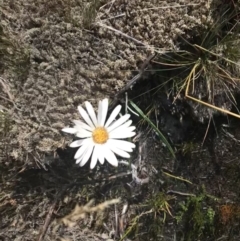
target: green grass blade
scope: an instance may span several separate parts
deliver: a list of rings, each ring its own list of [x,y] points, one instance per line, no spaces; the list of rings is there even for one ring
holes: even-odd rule
[[[174,158],[175,158],[175,154],[173,149],[170,144],[165,137],[160,131],[153,123],[142,111],[138,106],[131,101],[129,101],[132,106],[141,117],[154,129],[159,136],[161,140],[167,147]]]

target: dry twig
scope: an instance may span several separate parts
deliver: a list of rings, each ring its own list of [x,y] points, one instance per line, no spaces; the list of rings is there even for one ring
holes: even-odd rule
[[[69,186],[70,185],[68,185],[64,187],[61,192],[59,192],[50,208],[49,209],[48,213],[45,219],[45,221],[39,236],[38,241],[42,241],[45,235],[50,223],[53,212],[54,211],[58,201],[62,196],[65,192]]]

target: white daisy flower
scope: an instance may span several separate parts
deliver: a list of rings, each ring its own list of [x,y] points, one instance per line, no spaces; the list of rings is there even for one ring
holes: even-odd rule
[[[105,100],[99,101],[98,110],[98,115],[96,116],[95,112],[91,104],[87,100],[85,104],[87,112],[79,105],[78,108],[80,114],[85,122],[78,120],[73,120],[74,126],[73,128],[65,128],[61,130],[70,134],[74,134],[81,139],[75,141],[70,144],[70,147],[79,147],[74,157],[76,159],[76,163],[80,165],[80,166],[84,166],[91,157],[91,161],[90,168],[92,169],[96,166],[98,159],[101,164],[104,164],[105,158],[112,166],[118,166],[118,161],[115,154],[125,158],[129,158],[130,156],[128,152],[132,152],[133,148],[135,148],[135,144],[127,141],[119,140],[132,137],[137,133],[134,132],[135,128],[134,126],[131,126],[132,122],[130,119],[129,121],[130,115],[126,114],[117,120],[115,120],[121,109],[121,105],[118,105],[112,112],[108,120],[106,121],[107,114],[108,110],[108,99],[103,99]]]

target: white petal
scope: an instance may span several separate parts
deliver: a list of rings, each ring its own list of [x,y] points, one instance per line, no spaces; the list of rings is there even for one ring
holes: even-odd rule
[[[108,132],[110,132],[121,125],[125,122],[131,117],[129,116],[131,115],[127,114],[123,116],[116,121],[109,127],[107,128]]]
[[[76,164],[78,164],[82,161],[83,157],[87,151],[87,148],[82,154],[76,161]]]
[[[130,120],[126,122],[122,125],[121,126],[121,127],[125,127],[125,128],[129,127],[132,123],[132,120]]]
[[[88,146],[86,145],[84,145],[80,147],[75,154],[74,159],[81,159],[82,161],[82,154],[86,151]]]
[[[134,132],[125,132],[127,133],[121,132],[116,132],[112,133],[109,133],[109,138],[116,139],[120,139],[129,138],[134,136],[137,134]]]
[[[95,145],[95,148],[94,148],[92,156],[90,165],[90,169],[92,169],[96,166],[99,153],[100,153],[99,150],[99,145]]]
[[[78,109],[80,114],[85,121],[90,127],[94,128],[94,126],[92,122],[89,117],[89,116],[85,110],[80,106],[78,106]]]
[[[105,127],[108,127],[115,119],[119,113],[122,107],[123,106],[119,105],[116,107],[115,108],[112,112],[105,125]]]
[[[98,113],[97,117],[98,121],[98,125],[100,125],[100,123],[102,116],[102,101],[99,101],[98,108]]]
[[[89,159],[92,153],[94,146],[94,145],[92,142],[88,147],[86,152],[83,157],[82,160],[79,165],[81,166],[81,167],[85,165]]]
[[[73,127],[79,131],[82,129],[85,129],[89,131],[92,131],[94,128],[91,127],[85,123],[79,120],[73,120],[73,123],[76,125]]]
[[[94,157],[91,158],[94,158],[94,159],[92,159],[93,163],[93,164],[91,163],[92,168],[94,168],[96,164],[95,161],[97,162],[97,160],[95,160],[95,157],[96,156],[100,163],[103,164],[104,164],[104,149],[105,151],[104,147],[105,143],[104,145],[102,144],[95,144],[95,149],[94,147],[93,155]]]
[[[99,121],[100,126],[104,126],[104,125],[106,118],[108,110],[108,99],[104,99],[102,102],[101,117],[99,120],[100,122]]]
[[[132,149],[135,148],[135,144],[127,141],[122,140],[110,139],[109,139],[107,143],[109,143],[112,147],[113,145],[117,148],[128,152],[132,152]]]
[[[111,145],[108,141],[108,148],[112,150],[110,151],[112,151],[118,155],[124,158],[129,158],[130,156],[128,153],[120,149],[113,145]]]
[[[76,135],[76,136],[80,138],[84,138],[91,137],[92,136],[92,132],[90,132],[84,129],[82,129],[82,130],[77,132]]]
[[[86,139],[82,142],[84,142],[82,145],[77,151],[74,157],[74,159],[79,159],[84,152],[86,150],[87,150],[88,147],[92,145],[92,141],[89,137],[88,139]]]
[[[104,155],[107,161],[112,165],[116,167],[118,166],[118,161],[115,155],[110,149],[105,146]]]
[[[88,113],[91,118],[92,121],[96,128],[97,124],[97,120],[95,112],[91,104],[87,101],[85,103],[86,108]]]
[[[103,152],[104,148],[103,150],[103,145],[99,145],[99,147],[97,148],[99,148],[98,152],[98,156],[99,162],[103,165],[105,160],[104,155],[104,150]]]
[[[79,164],[81,162],[82,158],[81,156],[80,159],[79,157],[76,161],[76,164]]]
[[[73,142],[72,142],[69,146],[73,148],[81,146],[84,140],[77,140]]]
[[[78,131],[74,128],[63,128],[62,131],[70,134],[74,134]]]
[[[114,134],[113,135],[116,133],[120,133],[120,134],[124,133],[128,134],[126,133],[132,132],[137,128],[134,126],[127,127],[127,128],[123,126],[121,126],[117,128],[110,132],[110,134]]]

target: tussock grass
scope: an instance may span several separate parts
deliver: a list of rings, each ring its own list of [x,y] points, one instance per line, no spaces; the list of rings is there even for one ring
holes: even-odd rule
[[[200,30],[196,30],[191,33],[191,38],[187,39],[181,36],[179,40],[182,42],[180,50],[166,55],[162,55],[157,63],[165,67],[165,71],[174,71],[179,73],[182,79],[175,87],[177,86],[177,92],[178,94],[184,91],[186,97],[198,103],[230,115],[240,118],[240,115],[232,112],[216,105],[214,97],[220,92],[225,94],[232,104],[236,106],[236,101],[234,97],[234,90],[239,90],[240,83],[239,72],[240,65],[239,64],[240,55],[239,44],[239,34],[238,23],[236,23],[229,28],[229,18],[223,18],[200,32]]]

